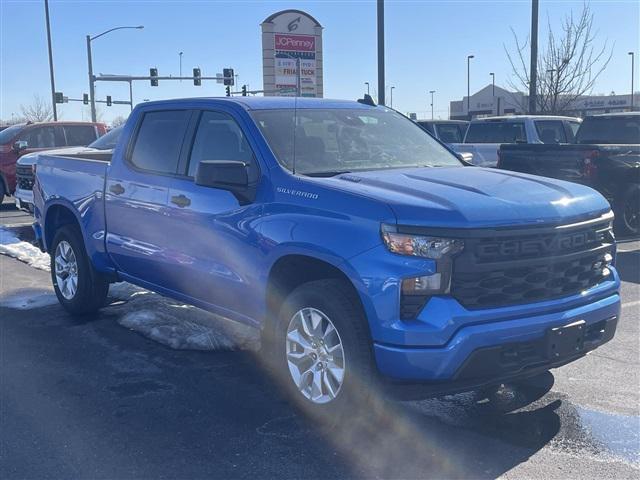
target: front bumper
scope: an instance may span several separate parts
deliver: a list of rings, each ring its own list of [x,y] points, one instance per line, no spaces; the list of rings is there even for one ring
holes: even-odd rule
[[[522,376],[568,363],[607,342],[614,336],[621,309],[618,292],[591,303],[567,310],[509,320],[464,326],[442,347],[407,347],[374,343],[374,351],[379,370],[383,376],[398,381],[418,381],[451,384],[447,386],[433,386],[442,391],[460,390],[464,386],[498,383],[500,379]],[[545,335],[549,329],[564,326],[582,320],[586,323],[587,334],[583,350],[574,356],[561,358],[549,358],[546,353]]]
[[[17,188],[14,193],[14,196],[18,202],[20,203],[16,202],[19,209],[33,213],[33,202],[34,204],[33,195],[33,190],[28,190]]]

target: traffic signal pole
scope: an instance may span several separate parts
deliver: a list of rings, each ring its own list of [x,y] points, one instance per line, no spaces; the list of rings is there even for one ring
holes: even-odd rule
[[[91,114],[91,118],[92,122],[96,122],[96,108],[94,79],[92,62],[91,43],[91,36],[87,34],[86,39],[87,46],[88,64],[89,86],[89,91]]]

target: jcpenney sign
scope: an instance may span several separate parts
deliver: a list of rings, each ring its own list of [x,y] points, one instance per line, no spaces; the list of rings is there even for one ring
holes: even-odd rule
[[[315,52],[315,36],[297,35],[275,34],[275,49],[278,50],[294,51],[309,52]]]

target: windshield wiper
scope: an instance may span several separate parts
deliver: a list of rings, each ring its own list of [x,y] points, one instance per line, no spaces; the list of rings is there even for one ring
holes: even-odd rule
[[[341,171],[337,170],[338,171],[326,171],[312,172],[308,172],[304,173],[305,176],[316,177],[331,177],[347,173],[351,173],[350,171],[346,171],[346,170]]]

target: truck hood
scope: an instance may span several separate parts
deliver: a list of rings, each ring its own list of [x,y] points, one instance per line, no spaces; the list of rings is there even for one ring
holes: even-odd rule
[[[597,217],[611,210],[608,202],[596,191],[584,186],[563,181],[507,171],[474,167],[393,169],[344,174],[324,180],[339,188],[387,203],[394,212],[399,224],[452,228],[470,228],[518,225],[563,224]]]

